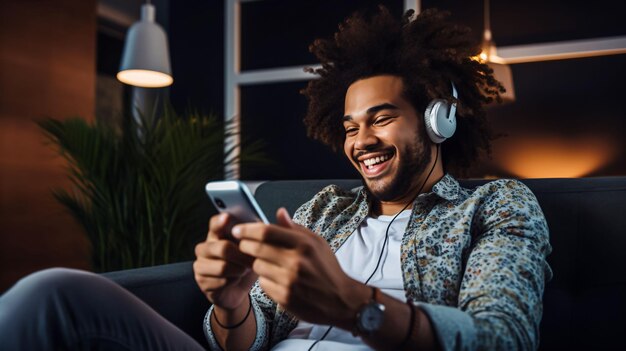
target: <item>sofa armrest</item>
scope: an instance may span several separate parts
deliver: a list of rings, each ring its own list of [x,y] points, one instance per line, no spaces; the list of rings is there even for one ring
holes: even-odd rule
[[[171,264],[103,273],[102,275],[112,280],[126,289],[145,302],[160,314],[199,342],[202,346],[208,347],[202,330],[203,318],[210,305],[206,297],[201,293],[193,277],[192,262],[183,262]]]

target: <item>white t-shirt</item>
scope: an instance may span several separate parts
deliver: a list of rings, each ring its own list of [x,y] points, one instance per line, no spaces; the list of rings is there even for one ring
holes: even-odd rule
[[[358,281],[365,282],[375,269],[383,247],[387,227],[394,216],[381,215],[377,218],[367,217],[359,227],[335,253],[341,267],[347,275]],[[379,287],[384,293],[402,301],[406,301],[403,284],[401,264],[400,260],[401,242],[412,210],[405,210],[396,217],[389,229],[389,240],[382,255],[380,265],[367,285]],[[324,325],[314,325],[301,320],[296,327],[289,335],[287,339],[280,342],[271,350],[307,350],[314,342],[322,337],[329,327]],[[318,351],[325,350],[339,351],[344,350],[370,350],[372,349],[363,343],[360,337],[354,337],[351,332],[334,327],[324,339],[316,344],[314,350]]]

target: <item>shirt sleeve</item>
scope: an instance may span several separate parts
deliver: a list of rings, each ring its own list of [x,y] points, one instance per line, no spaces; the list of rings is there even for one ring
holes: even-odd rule
[[[491,194],[486,196],[475,216],[472,226],[473,240],[465,267],[460,289],[457,308],[428,304],[419,305],[429,318],[442,350],[534,350],[538,348],[539,338],[539,325],[542,314],[542,298],[545,281],[551,279],[552,273],[545,259],[551,250],[545,218],[535,197],[527,187],[518,181],[508,180],[494,182]]]

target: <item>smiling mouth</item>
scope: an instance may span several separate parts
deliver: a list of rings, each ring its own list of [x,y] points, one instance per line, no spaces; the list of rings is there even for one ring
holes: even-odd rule
[[[379,154],[375,156],[371,157],[366,156],[364,157],[359,157],[362,158],[358,161],[364,174],[370,177],[380,175],[387,167],[389,160],[393,158],[394,154],[393,152],[389,152],[384,154]]]
[[[386,154],[388,155],[384,155],[367,159],[366,158],[363,162],[368,169],[370,169],[377,165],[386,161],[392,157],[392,154]]]

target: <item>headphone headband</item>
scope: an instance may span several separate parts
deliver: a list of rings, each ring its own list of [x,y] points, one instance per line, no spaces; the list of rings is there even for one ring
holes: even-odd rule
[[[451,105],[449,116],[449,118],[457,117],[456,116],[456,101],[454,101]],[[454,83],[452,82],[451,81],[452,89],[452,95],[457,101],[458,99],[458,94]]]

